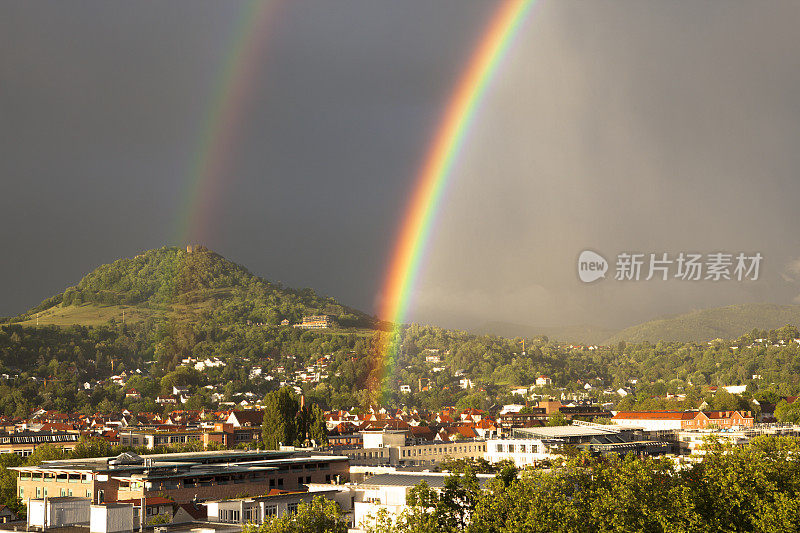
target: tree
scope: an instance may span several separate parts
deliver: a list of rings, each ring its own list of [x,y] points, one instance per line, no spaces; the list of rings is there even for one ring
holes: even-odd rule
[[[328,444],[328,440],[327,427],[325,421],[324,414],[318,404],[314,404],[311,409],[311,420],[308,431],[308,438],[313,441],[319,446]]]
[[[559,411],[560,412],[553,413],[548,419],[546,425],[549,426],[562,426],[569,425],[569,422],[565,415]]]
[[[278,390],[268,393],[264,400],[264,416],[262,428],[262,439],[266,448],[277,450],[280,444],[293,445],[298,435],[298,424],[297,417],[299,409],[299,405],[290,387],[284,387]]]
[[[83,458],[106,457],[111,455],[111,447],[108,440],[101,437],[88,437],[82,436],[73,450],[71,456],[73,458]]]
[[[287,513],[282,516],[269,519],[259,526],[247,525],[243,528],[244,533],[346,533],[348,529],[340,508],[335,502],[318,496],[314,498],[310,504],[300,503],[296,513]]]
[[[775,408],[775,417],[779,422],[796,424],[800,423],[800,401],[795,400],[794,402],[790,404],[784,400],[781,400]]]
[[[26,462],[27,465],[38,465],[47,461],[63,459],[66,453],[60,448],[48,443],[37,446],[33,452],[27,457]]]

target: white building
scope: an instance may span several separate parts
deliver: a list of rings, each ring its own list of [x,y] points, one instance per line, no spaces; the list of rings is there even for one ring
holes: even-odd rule
[[[133,531],[134,527],[133,512],[133,505],[127,504],[105,503],[107,504],[91,505],[90,510],[90,533],[120,533]]]
[[[309,504],[315,496],[328,497],[333,500],[333,494],[339,491],[335,489],[329,491],[281,493],[249,498],[238,498],[205,502],[209,522],[241,524],[251,523],[258,525],[262,524],[268,517],[280,517],[288,513],[296,513],[300,503]]]
[[[409,490],[423,481],[431,488],[438,491],[444,487],[444,481],[451,474],[445,473],[430,473],[426,472],[418,473],[395,472],[375,475],[356,485],[353,489],[354,495],[353,514],[355,531],[364,531],[365,527],[374,524],[374,519],[381,510],[386,510],[390,516],[396,517],[407,508],[407,497]],[[495,476],[483,474],[478,474],[478,481],[483,488]]]
[[[46,498],[41,499],[30,499],[27,503],[28,510],[27,517],[28,528],[33,527],[43,530],[53,528],[83,525],[89,524],[91,499],[87,498],[68,496]]]

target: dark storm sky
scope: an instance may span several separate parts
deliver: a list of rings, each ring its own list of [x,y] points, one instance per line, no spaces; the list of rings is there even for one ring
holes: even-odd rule
[[[590,323],[617,326],[671,312],[748,301],[790,302],[800,294],[800,239],[798,227],[800,109],[799,8],[795,2],[564,2],[537,5],[502,65],[477,116],[452,179],[415,296],[414,318],[462,327],[496,319],[543,325]],[[14,315],[72,284],[97,265],[177,242],[175,234],[214,91],[245,4],[234,2],[5,2],[0,5],[0,217],[4,229],[0,277],[0,315]],[[319,1],[277,2],[251,72],[253,83],[213,208],[204,244],[266,278],[312,288],[372,313],[392,243],[416,172],[449,95],[496,3],[488,1]],[[585,247],[603,252],[760,251],[766,256],[761,281],[750,284],[579,284],[574,260]]]

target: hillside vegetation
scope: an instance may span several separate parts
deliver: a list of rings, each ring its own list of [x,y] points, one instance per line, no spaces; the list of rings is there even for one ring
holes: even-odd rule
[[[742,304],[717,308],[698,310],[683,314],[650,321],[627,328],[607,339],[603,344],[614,344],[620,341],[637,343],[642,342],[702,342],[720,338],[727,339],[736,338],[755,329],[773,329],[788,324],[800,324],[800,305]]]
[[[336,317],[343,327],[369,327],[373,320],[362,312],[342,305],[331,298],[320,296],[310,289],[289,289],[251,274],[248,270],[203,247],[198,247],[192,253],[172,246],[146,252],[133,258],[125,258],[99,267],[84,277],[76,286],[50,298],[13,321],[33,325],[38,317],[40,325],[97,325],[120,320],[124,308],[126,322],[134,323],[156,315],[169,314],[172,318],[189,320],[200,318],[223,324],[248,321],[276,325],[286,318],[294,324],[305,315],[325,313]]]
[[[580,344],[599,344],[617,332],[617,330],[597,327],[590,325],[583,325],[552,327],[537,327],[505,322],[493,321],[474,329],[473,332],[480,335],[496,335],[509,338],[520,337],[545,337],[564,342]]]

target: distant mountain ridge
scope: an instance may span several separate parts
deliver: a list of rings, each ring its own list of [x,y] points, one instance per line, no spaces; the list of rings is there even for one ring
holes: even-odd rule
[[[530,337],[545,336],[552,340],[570,343],[608,345],[623,341],[635,343],[646,342],[704,342],[718,338],[734,339],[755,329],[764,330],[776,329],[788,324],[795,325],[800,324],[800,305],[780,305],[761,303],[763,304],[741,304],[692,311],[685,313],[663,317],[619,330],[583,325],[556,327],[540,327],[502,322],[489,322],[471,331],[478,334],[490,334],[505,337]]]
[[[637,343],[647,341],[653,343],[660,341],[671,342],[703,342],[718,338],[734,339],[755,329],[763,330],[776,329],[787,324],[800,325],[800,305],[763,304],[740,304],[693,311],[646,322],[623,330],[605,340],[603,344],[612,344],[622,341]]]
[[[90,325],[117,317],[126,308],[128,320],[144,319],[160,312],[168,312],[188,320],[199,316],[225,323],[248,321],[276,325],[284,319],[296,324],[305,315],[323,314],[334,315],[343,326],[369,327],[374,320],[366,314],[341,304],[332,298],[320,296],[311,289],[289,289],[254,275],[245,268],[202,246],[186,248],[166,247],[145,252],[132,258],[125,258],[100,266],[82,278],[78,284],[46,300],[14,320],[33,322],[37,316],[45,322],[64,326],[70,323]]]
[[[548,339],[579,344],[599,344],[609,337],[615,334],[618,330],[585,325],[550,327],[538,327],[498,321],[494,322],[488,322],[479,327],[473,329],[472,332],[478,334],[488,334],[511,338],[518,337],[537,337],[546,336]]]

